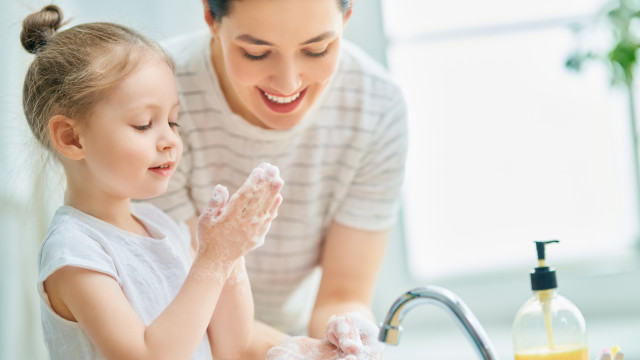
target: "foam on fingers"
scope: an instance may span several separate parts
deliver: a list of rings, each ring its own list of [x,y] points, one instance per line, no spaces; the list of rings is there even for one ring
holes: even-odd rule
[[[342,350],[346,354],[358,354],[362,352],[364,345],[363,345],[358,327],[353,324],[352,320],[345,316],[337,316],[333,315],[328,322],[326,336],[328,340]]]
[[[333,316],[328,320],[326,337],[332,343],[341,349],[347,356],[355,355],[358,359],[369,360],[373,360],[381,358],[384,347],[377,339],[379,328],[371,321],[358,312],[350,312],[345,314]]]

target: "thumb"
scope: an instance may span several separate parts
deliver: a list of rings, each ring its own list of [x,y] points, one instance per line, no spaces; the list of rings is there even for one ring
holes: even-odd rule
[[[217,184],[212,192],[211,197],[208,203],[209,210],[214,217],[214,218],[218,217],[221,213],[223,208],[226,204],[228,200],[229,196],[228,189],[224,186]]]

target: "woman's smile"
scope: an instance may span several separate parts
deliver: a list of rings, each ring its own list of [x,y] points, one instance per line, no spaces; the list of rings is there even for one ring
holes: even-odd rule
[[[306,91],[306,87],[305,89],[292,95],[288,96],[279,96],[268,93],[266,91],[259,89],[259,93],[260,93],[263,100],[267,107],[274,112],[279,113],[290,113],[296,110],[301,102],[303,101]]]

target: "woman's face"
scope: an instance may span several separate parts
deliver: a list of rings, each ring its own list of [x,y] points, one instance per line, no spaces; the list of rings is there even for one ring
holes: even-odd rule
[[[336,0],[244,0],[232,2],[231,12],[219,22],[212,22],[211,30],[214,36],[212,56],[225,96],[233,111],[255,125],[269,129],[289,129],[297,125],[326,87],[337,66],[341,38],[348,15],[344,15],[339,8]]]

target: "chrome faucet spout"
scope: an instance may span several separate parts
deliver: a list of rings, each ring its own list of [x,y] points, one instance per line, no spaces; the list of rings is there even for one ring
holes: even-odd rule
[[[446,289],[435,286],[426,286],[410,290],[397,299],[391,307],[381,327],[379,336],[379,340],[388,344],[397,345],[399,341],[399,336],[401,329],[401,324],[408,311],[415,307],[426,304],[433,304],[445,309],[452,314],[460,328],[474,346],[481,358],[485,360],[495,360],[497,359],[491,343],[485,331],[475,316],[464,302],[454,293]]]

